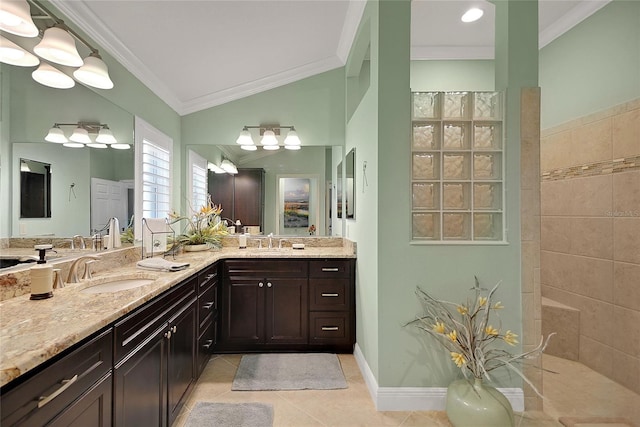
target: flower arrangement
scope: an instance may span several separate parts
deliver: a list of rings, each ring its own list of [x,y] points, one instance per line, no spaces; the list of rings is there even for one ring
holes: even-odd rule
[[[481,288],[476,276],[474,285],[475,298],[463,304],[455,303],[436,299],[418,287],[415,292],[424,309],[424,313],[408,324],[413,324],[437,340],[450,353],[450,357],[466,378],[470,376],[480,380],[484,378],[491,380],[489,372],[497,368],[504,366],[512,370],[532,387],[535,392],[540,393],[515,364],[539,356],[545,349],[549,339],[553,334],[549,335],[546,340],[542,339],[537,347],[530,351],[515,355],[506,350],[501,344],[516,346],[518,335],[511,331],[502,328],[498,312],[504,308],[501,302],[492,302],[493,297],[500,283],[496,284],[487,294],[487,289]]]
[[[315,235],[316,232],[316,228],[314,224],[311,224],[308,228],[309,235]]]
[[[210,248],[217,247],[221,247],[222,236],[229,235],[224,221],[219,220],[222,209],[220,205],[214,205],[209,194],[206,204],[202,206],[198,211],[194,211],[191,216],[181,216],[174,212],[169,215],[171,224],[184,220],[186,220],[187,224],[184,231],[175,238],[178,245],[198,245],[207,244]]]

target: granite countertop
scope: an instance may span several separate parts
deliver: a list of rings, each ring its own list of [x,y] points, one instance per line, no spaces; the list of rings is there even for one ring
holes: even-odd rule
[[[207,266],[221,259],[246,258],[355,258],[355,251],[351,245],[328,247],[307,247],[303,250],[283,249],[240,249],[226,247],[220,250],[180,254],[172,261],[191,263],[187,269],[176,272],[158,272],[138,269],[133,261],[95,274],[93,279],[74,284],[67,284],[63,289],[54,289],[54,297],[44,300],[30,300],[29,293],[0,302],[0,387],[6,384],[87,337],[112,323],[116,320]],[[154,279],[154,283],[136,288],[112,293],[91,294],[79,292],[84,288],[115,278],[145,278]]]

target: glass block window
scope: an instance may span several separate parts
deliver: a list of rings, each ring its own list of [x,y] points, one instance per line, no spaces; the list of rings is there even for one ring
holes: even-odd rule
[[[503,152],[503,127],[502,94],[498,92],[413,92],[412,96],[411,185],[412,207],[412,240],[417,241],[461,241],[504,241]]]

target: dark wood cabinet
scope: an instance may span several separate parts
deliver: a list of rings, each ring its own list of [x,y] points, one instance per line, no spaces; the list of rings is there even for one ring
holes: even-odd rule
[[[355,341],[355,261],[350,259],[293,260],[289,259],[255,259],[251,260],[225,260],[223,269],[222,304],[222,335],[216,350],[223,352],[241,351],[300,350],[352,352]]]
[[[234,350],[238,351],[288,347],[292,348],[298,345],[306,345],[308,338],[308,273],[307,261],[259,260],[225,260],[224,267],[223,303],[221,310],[223,314],[221,339],[217,349]]]
[[[202,270],[198,275],[198,321],[197,334],[198,338],[197,351],[197,374],[200,375],[204,369],[211,355],[217,339],[218,319],[218,311],[219,279],[218,262]]]
[[[171,425],[179,413],[191,388],[194,384],[197,377],[196,366],[196,343],[197,311],[196,300],[197,276],[193,276],[115,324],[115,345],[116,363],[114,372],[114,426],[132,426],[145,425],[164,426]]]
[[[35,372],[30,376],[20,379],[19,384],[9,384],[10,388],[3,388],[0,401],[2,417],[0,424],[6,426],[76,425],[111,425],[111,380],[112,358],[112,330],[108,329],[59,355],[55,360],[50,361],[46,369]],[[83,424],[82,420],[92,420],[90,424]]]
[[[212,197],[213,202],[222,206],[223,210],[222,216],[231,219],[235,221],[239,219],[243,225],[258,225],[263,232],[264,228],[264,196],[265,192],[264,187],[264,170],[260,168],[246,168],[244,169],[238,169],[238,174],[234,175],[209,173],[209,191]],[[237,230],[239,233],[243,230]]]

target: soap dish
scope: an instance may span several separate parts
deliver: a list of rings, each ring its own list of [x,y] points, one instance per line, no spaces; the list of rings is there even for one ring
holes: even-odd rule
[[[296,249],[301,250],[305,248],[305,245],[302,243],[293,243],[292,245],[292,249]]]

